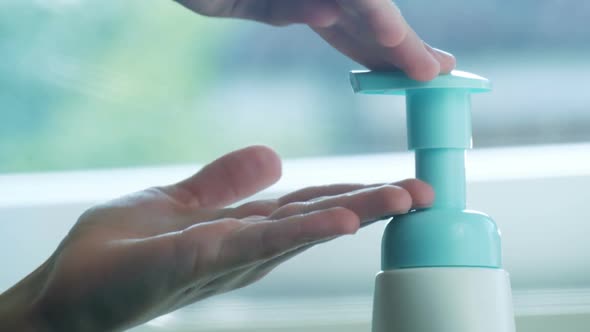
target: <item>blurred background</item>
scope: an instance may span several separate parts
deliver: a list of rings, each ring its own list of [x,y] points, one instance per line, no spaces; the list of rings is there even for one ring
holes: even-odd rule
[[[10,263],[0,270],[0,290],[4,290],[44,260],[83,211],[98,201],[157,183],[168,183],[194,172],[195,167],[231,150],[251,144],[266,144],[276,149],[284,158],[331,157],[286,162],[284,190],[311,184],[312,180],[374,182],[412,174],[410,155],[377,155],[406,150],[404,100],[396,97],[354,95],[348,81],[348,70],[363,68],[333,50],[304,26],[277,28],[250,22],[205,18],[189,12],[171,0],[0,0],[0,236],[0,262]],[[519,331],[586,331],[590,321],[590,288],[586,256],[588,217],[586,188],[590,187],[590,144],[568,144],[590,142],[590,1],[560,0],[480,1],[457,0],[398,0],[398,5],[410,23],[429,44],[456,54],[459,69],[475,72],[492,80],[495,91],[473,97],[474,146],[482,149],[470,153],[474,161],[469,186],[470,206],[490,213],[502,227],[507,269],[512,273]],[[385,223],[377,223],[353,238],[343,238],[306,252],[283,266],[255,286],[206,301],[148,323],[134,331],[208,331],[369,331],[373,277],[379,266],[379,241]],[[16,174],[56,171],[67,173]],[[281,195],[280,188],[266,194]],[[558,319],[551,314],[569,313]],[[499,150],[487,147],[514,147]]]
[[[348,70],[362,68],[330,48],[304,26],[276,28],[254,23],[200,17],[167,0],[88,1],[84,0],[0,0],[0,173],[104,168],[205,162],[230,150],[258,142],[272,146],[284,157],[362,154],[405,150],[405,117],[401,98],[353,95],[347,79]],[[474,138],[476,147],[523,145],[590,141],[590,30],[588,24],[590,1],[523,0],[518,2],[453,0],[434,2],[427,0],[401,0],[397,2],[408,21],[428,43],[456,54],[459,68],[488,77],[496,85],[493,93],[474,97]]]

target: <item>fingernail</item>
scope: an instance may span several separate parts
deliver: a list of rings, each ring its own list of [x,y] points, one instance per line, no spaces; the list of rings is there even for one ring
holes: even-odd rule
[[[451,53],[432,47],[426,43],[424,43],[425,47],[434,58],[439,62],[440,66],[440,73],[449,73],[455,68],[456,64],[456,58]]]

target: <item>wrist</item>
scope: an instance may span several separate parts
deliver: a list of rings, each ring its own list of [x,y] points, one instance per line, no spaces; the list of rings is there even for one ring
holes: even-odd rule
[[[38,305],[38,299],[47,279],[47,263],[45,263],[18,283],[0,295],[0,330],[29,332],[30,331],[51,331],[49,326],[42,319]]]

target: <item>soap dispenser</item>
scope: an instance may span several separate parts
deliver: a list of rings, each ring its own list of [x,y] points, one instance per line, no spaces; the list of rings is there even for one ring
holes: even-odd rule
[[[455,70],[448,74],[443,74],[428,82],[416,81],[399,72],[351,71],[350,78],[353,89],[356,93],[370,94],[405,95],[408,143],[408,148],[414,151],[416,177],[430,184],[435,191],[435,201],[431,208],[412,211],[405,215],[395,217],[387,224],[382,241],[381,272],[377,273],[374,294],[372,332],[514,332],[515,328],[509,275],[502,267],[501,243],[500,232],[494,221],[484,213],[466,209],[465,151],[472,146],[471,127],[470,94],[489,91],[491,86],[487,79],[470,73]]]

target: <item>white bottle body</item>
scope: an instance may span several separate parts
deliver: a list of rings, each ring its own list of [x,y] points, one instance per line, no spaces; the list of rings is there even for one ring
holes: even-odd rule
[[[412,268],[383,271],[377,274],[376,281],[373,312],[373,332],[515,332],[515,327],[510,283],[508,273],[501,269],[469,267],[434,267],[432,268]]]

